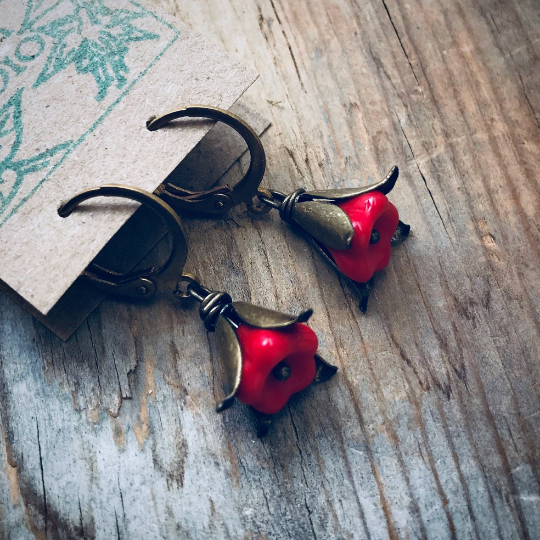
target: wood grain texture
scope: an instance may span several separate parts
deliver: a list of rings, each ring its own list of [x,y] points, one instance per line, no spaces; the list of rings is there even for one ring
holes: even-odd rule
[[[184,307],[168,297],[147,305],[107,299],[65,345],[4,296],[0,296],[0,538],[5,539],[219,539],[384,539],[431,538],[535,539],[540,537],[540,240],[538,168],[540,164],[540,4],[532,0],[310,0],[155,0],[160,5],[224,46],[233,58],[256,68],[261,78],[247,94],[248,103],[274,123],[263,138],[269,162],[265,184],[276,189],[350,187],[380,179],[396,163],[402,175],[390,197],[414,231],[408,241],[395,250],[389,267],[377,277],[367,316],[359,315],[355,297],[309,246],[272,215],[253,220],[239,209],[225,221],[185,220],[192,248],[187,265],[210,286],[228,290],[237,298],[293,313],[308,305],[316,309],[311,325],[319,335],[322,354],[341,367],[336,378],[293,399],[278,417],[268,438],[255,440],[251,415],[242,405],[216,416],[213,407],[222,394],[214,335],[207,336],[193,306]]]

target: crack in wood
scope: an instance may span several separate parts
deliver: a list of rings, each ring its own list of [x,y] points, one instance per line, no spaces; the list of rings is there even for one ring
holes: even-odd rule
[[[48,525],[48,517],[47,496],[46,492],[44,472],[42,451],[40,438],[39,423],[36,417],[36,423],[37,441],[39,457],[39,464],[41,475],[41,480],[43,497],[44,515],[44,529],[45,537],[47,537]]]
[[[393,20],[385,0],[381,0],[389,20],[391,24],[397,38],[400,44],[402,51],[405,56],[418,86],[420,86],[420,84],[408,55],[402,41],[398,31]]]
[[[278,23],[281,29],[282,34],[286,42],[288,50],[294,66],[298,80],[299,80],[302,89],[306,94],[306,89],[303,82],[295,56],[293,52],[292,47],[286,34],[281,20],[277,12],[274,2],[274,0],[270,0],[270,2]]]
[[[402,133],[406,141],[414,162],[421,177],[430,197],[433,204],[442,224],[445,231],[447,237],[451,241],[450,237],[447,230],[446,225],[430,188],[417,160],[413,150],[410,142],[405,132],[401,123],[398,118],[398,123],[400,127]]]

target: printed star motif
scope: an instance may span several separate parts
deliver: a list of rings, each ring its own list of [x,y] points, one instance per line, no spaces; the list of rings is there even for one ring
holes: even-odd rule
[[[105,98],[111,85],[115,84],[119,90],[127,84],[126,74],[130,71],[125,61],[126,56],[129,52],[129,44],[134,42],[159,39],[159,35],[134,26],[133,21],[146,16],[146,13],[124,9],[111,9],[105,5],[105,0],[71,0],[74,8],[73,13],[36,28],[33,30],[53,38],[54,44],[42,70],[33,87],[38,87],[64,69],[73,64],[79,74],[92,74],[98,87],[96,100],[100,101]]]

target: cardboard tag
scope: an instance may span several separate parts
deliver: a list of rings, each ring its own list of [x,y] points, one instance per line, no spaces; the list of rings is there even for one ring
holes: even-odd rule
[[[146,3],[127,0],[105,0],[85,4],[72,0],[0,0],[0,280],[37,312],[47,314],[113,235],[138,207],[134,204],[95,200],[64,220],[57,215],[58,203],[84,189],[107,183],[122,183],[153,191],[175,168],[211,127],[210,123],[191,123],[154,132],[146,131],[146,119],[185,104],[206,104],[228,109],[257,77],[251,70],[232,64],[218,47],[209,44],[171,17],[149,10]]]
[[[248,150],[242,138],[228,126],[218,123],[211,129],[166,180],[186,189],[205,190],[220,182],[221,178]],[[113,237],[98,255],[96,262],[102,266],[123,273],[131,271],[167,233],[165,225],[149,208],[142,206],[129,219]],[[77,279],[48,313],[44,316],[0,281],[0,289],[19,303],[35,317],[63,340],[67,340],[73,333],[99,305],[108,294],[81,279]],[[230,110],[247,122],[260,135],[270,126],[270,122],[239,101]]]

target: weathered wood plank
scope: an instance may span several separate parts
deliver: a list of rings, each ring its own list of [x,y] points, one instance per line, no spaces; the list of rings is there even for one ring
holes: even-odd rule
[[[540,534],[540,329],[540,196],[536,171],[540,163],[540,6],[531,0],[414,0],[406,4],[393,0],[328,0],[305,2],[278,0],[162,0],[158,3],[208,36],[219,40],[234,58],[254,66],[262,76],[246,96],[252,106],[273,122],[264,140],[269,162],[265,184],[284,191],[303,185],[310,188],[352,186],[377,180],[397,163],[403,174],[391,197],[413,229],[412,237],[395,251],[389,268],[378,276],[367,316],[359,316],[354,296],[316,254],[273,215],[253,220],[239,209],[225,221],[186,220],[192,249],[188,263],[209,285],[229,290],[237,298],[292,312],[309,305],[315,309],[312,325],[319,335],[323,354],[342,368],[329,384],[304,392],[280,414],[268,439],[255,440],[250,414],[241,406],[216,416],[212,408],[222,394],[213,336],[207,337],[193,305],[185,307],[166,297],[146,306],[109,298],[65,345],[4,296],[0,297],[0,400],[1,404],[0,531],[1,538],[436,538],[537,538]]]

